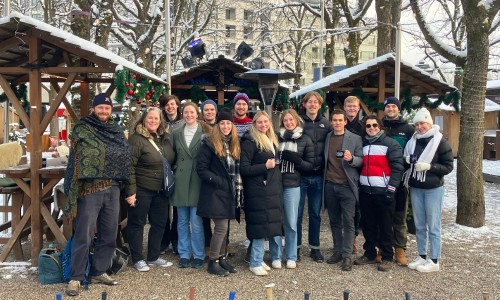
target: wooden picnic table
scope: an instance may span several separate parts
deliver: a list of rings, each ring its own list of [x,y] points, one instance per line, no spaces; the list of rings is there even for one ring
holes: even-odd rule
[[[43,229],[42,224],[37,222],[37,220],[44,221],[54,236],[58,243],[64,247],[66,240],[57,223],[57,221],[43,202],[43,199],[51,195],[52,190],[57,183],[64,177],[66,170],[66,166],[53,166],[37,169],[36,172],[41,179],[42,184],[37,187],[33,187],[33,179],[30,183],[26,183],[23,178],[31,178],[31,168],[29,164],[25,164],[0,170],[0,174],[5,174],[5,177],[10,178],[14,181],[24,194],[20,199],[25,199],[29,198],[32,201],[24,201],[24,214],[20,219],[12,220],[12,225],[13,231],[9,240],[5,245],[0,256],[0,262],[4,262],[14,246],[19,245],[21,235],[29,220],[31,220],[30,228],[30,232],[32,236],[32,261],[33,255],[37,256],[41,246],[38,242],[43,234]],[[39,188],[38,199],[31,199],[32,192],[32,188]],[[35,211],[41,215],[35,218],[32,217]]]

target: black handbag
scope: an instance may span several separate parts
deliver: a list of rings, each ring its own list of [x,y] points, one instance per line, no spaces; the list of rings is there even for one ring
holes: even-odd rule
[[[172,169],[171,166],[168,161],[163,155],[161,151],[155,142],[151,139],[148,139],[151,143],[161,155],[163,168],[163,177],[162,188],[163,186],[162,192],[165,197],[169,197],[173,194],[174,188],[174,174]]]

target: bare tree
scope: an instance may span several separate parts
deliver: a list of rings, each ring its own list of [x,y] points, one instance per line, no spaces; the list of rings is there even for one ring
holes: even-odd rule
[[[474,227],[480,227],[484,225],[485,217],[485,210],[482,165],[482,159],[484,132],[484,109],[487,69],[490,46],[499,42],[490,38],[493,32],[498,29],[500,22],[500,0],[486,1],[463,0],[453,2],[453,11],[445,4],[452,5],[450,1],[436,1],[444,10],[450,20],[446,20],[441,28],[436,26],[441,23],[433,22],[432,28],[439,28],[451,37],[452,45],[445,44],[436,32],[431,30],[430,21],[426,20],[422,1],[410,0],[411,7],[416,16],[417,22],[426,40],[434,51],[456,65],[465,68],[462,91],[457,180],[457,192],[458,200],[456,220],[458,224]]]
[[[401,0],[375,0],[375,7],[377,15],[378,26],[377,33],[377,56],[378,56],[395,51],[396,43],[395,30],[394,26],[400,22],[401,14]]]

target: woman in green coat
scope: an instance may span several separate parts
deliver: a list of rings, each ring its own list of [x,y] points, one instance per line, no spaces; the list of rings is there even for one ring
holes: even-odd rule
[[[171,199],[171,205],[177,207],[178,215],[178,250],[180,258],[178,266],[181,268],[188,268],[190,265],[191,256],[194,256],[190,267],[199,269],[202,268],[205,258],[204,243],[204,235],[202,218],[197,215],[197,207],[200,191],[201,181],[196,170],[196,166],[197,156],[200,149],[202,133],[206,132],[203,128],[204,125],[198,121],[198,106],[191,102],[187,102],[184,106],[182,110],[183,117],[185,124],[174,131],[173,136],[174,149],[176,153],[176,160],[174,172],[175,178],[175,186],[174,193]]]

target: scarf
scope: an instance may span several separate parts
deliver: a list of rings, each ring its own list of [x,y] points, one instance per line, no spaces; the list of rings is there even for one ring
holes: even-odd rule
[[[234,160],[230,152],[229,144],[231,140],[231,135],[224,140],[224,148],[226,156],[225,155],[226,160],[225,160],[228,172],[232,180],[231,180],[235,194],[236,207],[238,208],[242,207],[243,198],[242,195],[243,185],[239,170],[239,162]]]
[[[370,144],[377,140],[382,134],[384,134],[385,131],[384,130],[380,130],[376,135],[372,137],[368,135],[365,135],[365,140],[369,142]]]
[[[432,137],[432,138],[427,144],[425,148],[420,155],[417,162],[431,163],[434,157],[441,140],[443,136],[438,125],[433,125],[428,131],[423,134],[419,134],[415,132],[412,137],[407,143],[404,150],[404,157],[408,157],[414,153],[416,142],[419,139],[427,138]],[[409,178],[412,177],[421,182],[425,182],[426,176],[426,171],[415,171],[415,164],[411,164],[409,169],[404,172],[403,177],[404,186],[408,187]]]
[[[293,130],[291,131],[284,128],[280,128],[279,135],[283,141],[279,145],[279,149],[280,153],[283,151],[286,150],[294,152],[297,152],[297,144],[296,140],[302,136],[303,132],[303,127],[298,126]],[[295,164],[291,162],[286,160],[282,160],[280,154],[281,168],[281,173],[291,173],[291,174],[295,173]]]
[[[129,144],[125,137],[122,129],[113,119],[103,122],[97,119],[94,115],[90,115],[81,119],[75,126],[71,134],[72,147],[70,151],[65,179],[65,193],[68,197],[64,213],[71,218],[76,217],[78,197],[97,192],[105,189],[111,185],[113,181],[128,181],[131,169],[131,153]]]

